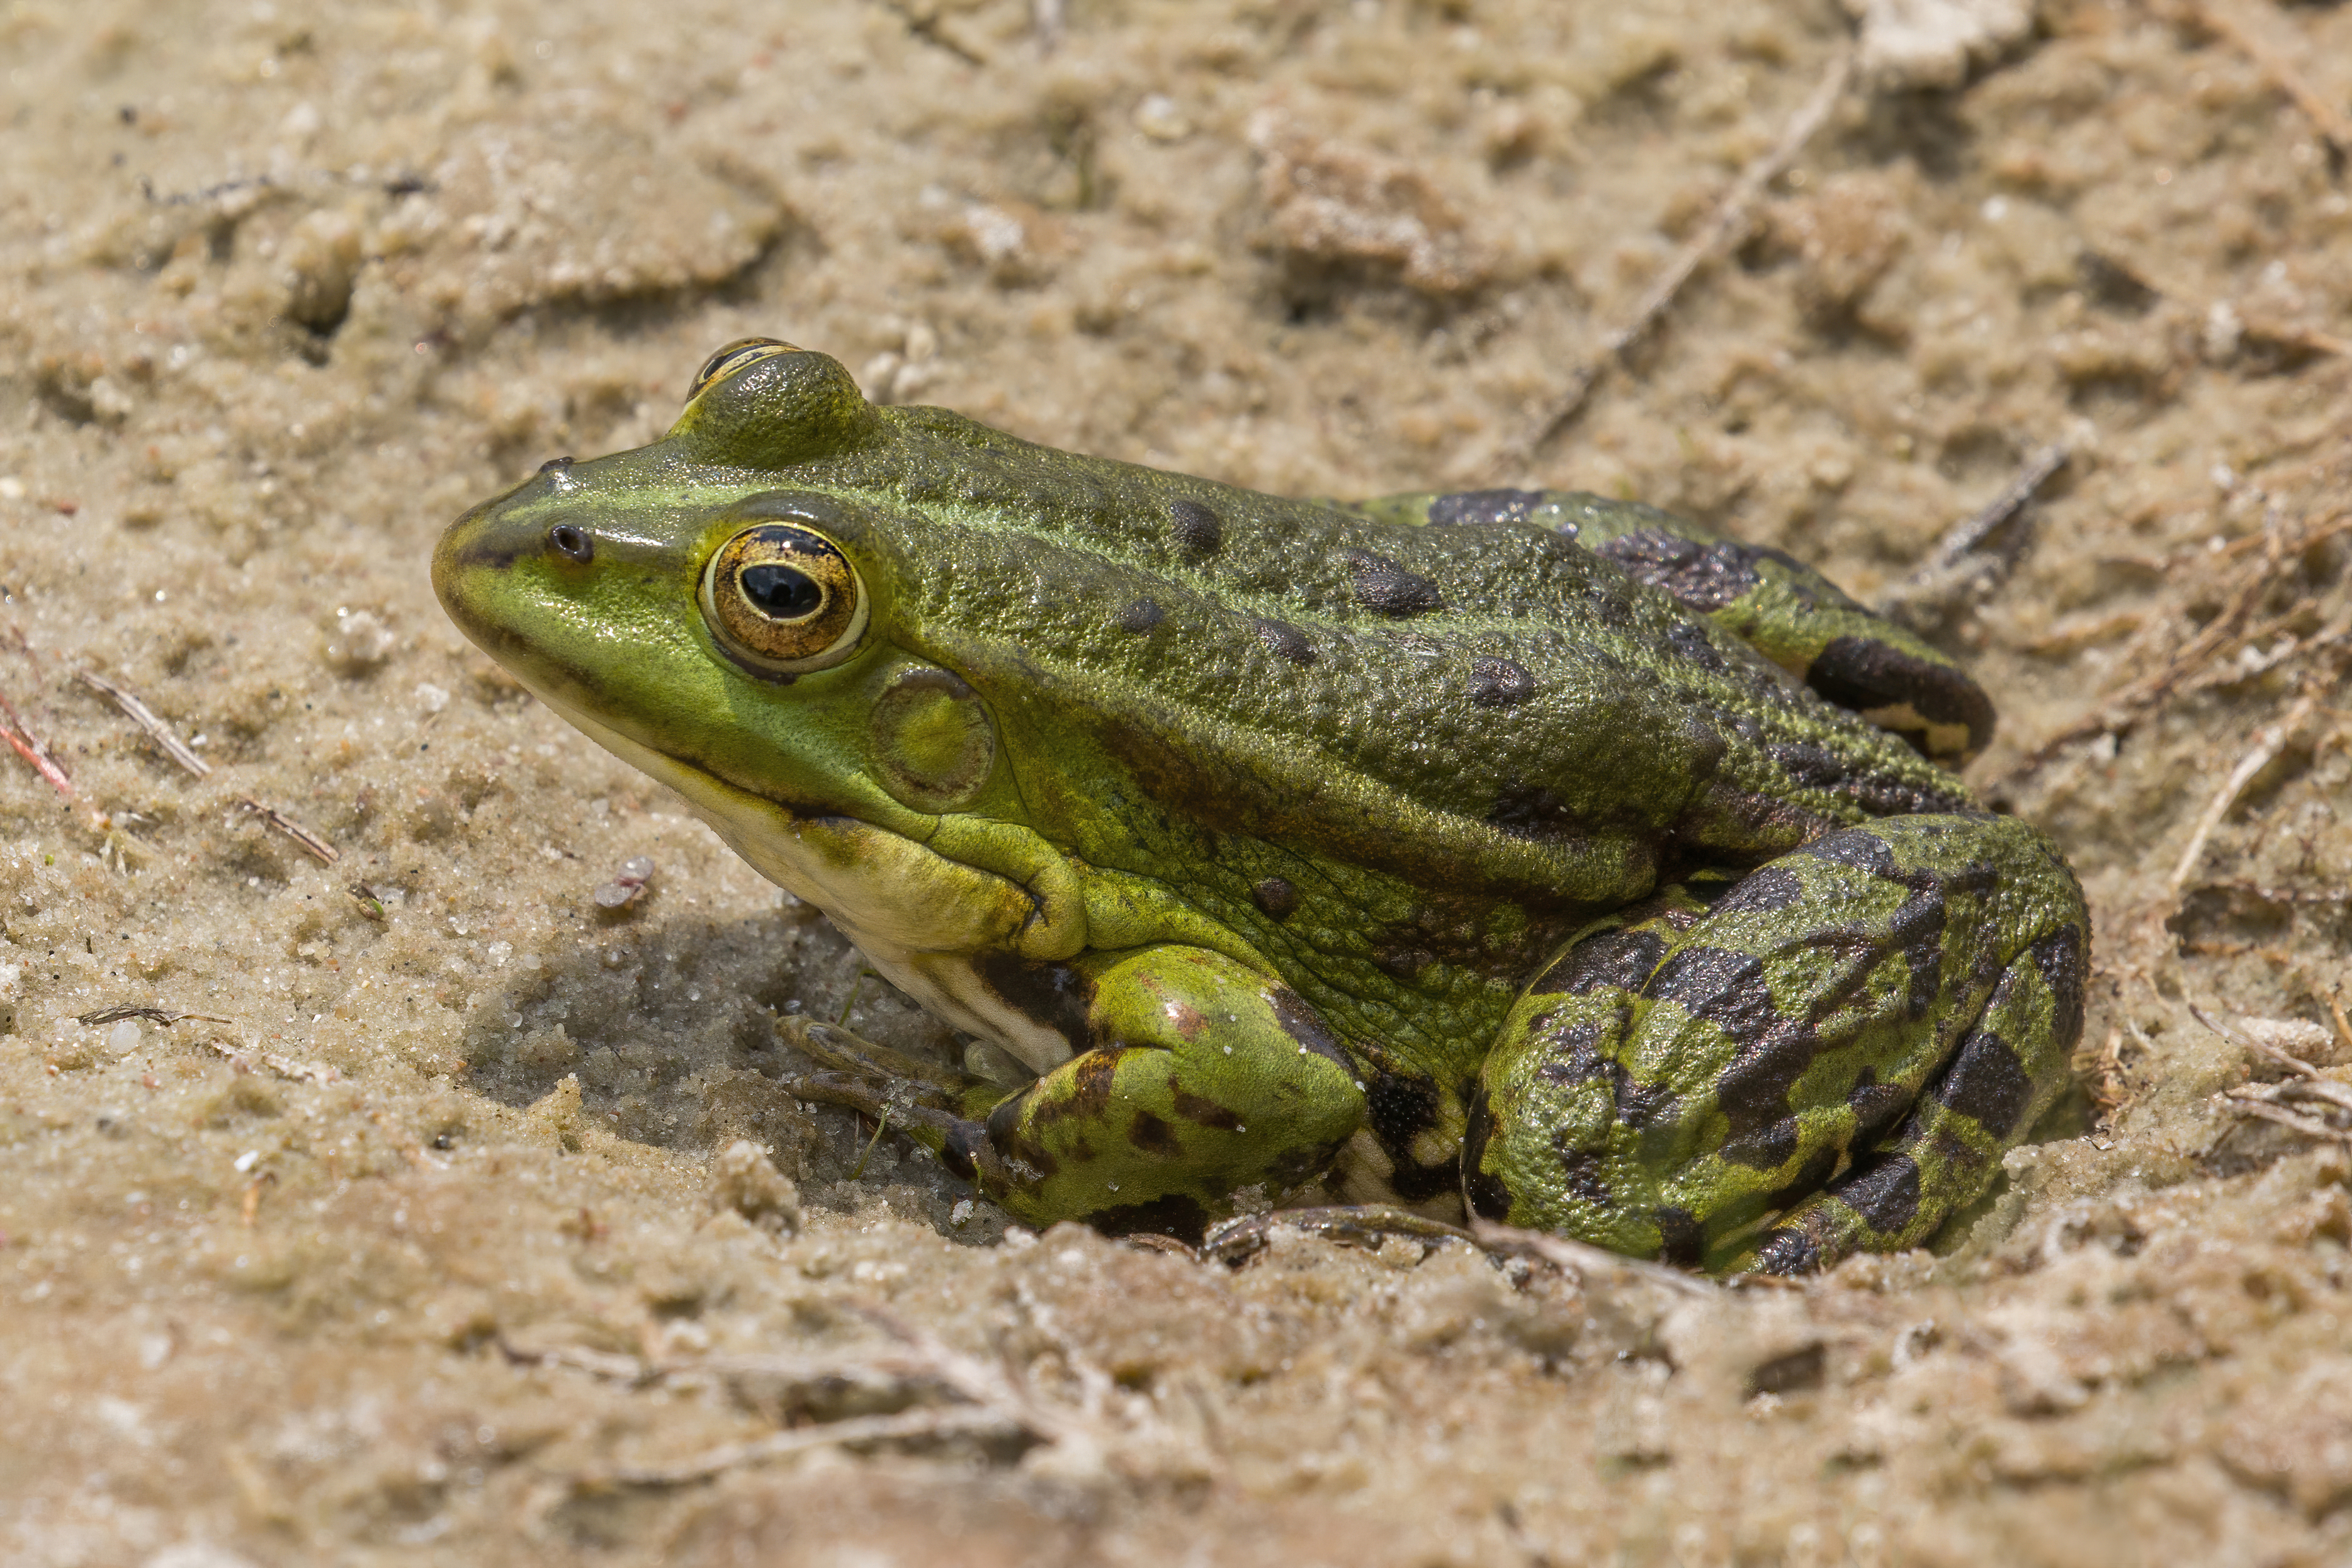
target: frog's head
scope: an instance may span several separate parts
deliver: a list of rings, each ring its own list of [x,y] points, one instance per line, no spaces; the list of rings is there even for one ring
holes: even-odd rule
[[[468,636],[560,713],[625,759],[679,789],[752,862],[784,884],[833,908],[810,842],[832,832],[835,859],[873,853],[872,829],[905,842],[930,839],[940,813],[977,810],[1001,819],[1019,814],[988,708],[959,676],[904,647],[893,612],[904,522],[839,481],[843,459],[887,440],[883,419],[835,360],[765,339],[730,345],[705,364],[672,431],[652,445],[583,463],[562,459],[453,523],[434,554],[433,580],[446,610]]]

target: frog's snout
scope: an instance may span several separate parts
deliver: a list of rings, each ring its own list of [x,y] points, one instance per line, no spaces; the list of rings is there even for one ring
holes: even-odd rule
[[[472,507],[444,530],[430,561],[433,587],[446,613],[478,643],[497,636],[499,606],[510,570],[519,562],[541,557],[583,563],[593,559],[593,531],[576,522],[550,519],[536,509],[513,507],[504,497]]]

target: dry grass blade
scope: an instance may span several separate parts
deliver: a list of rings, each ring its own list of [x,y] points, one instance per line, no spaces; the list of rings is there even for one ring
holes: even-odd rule
[[[955,1406],[850,1418],[819,1426],[776,1432],[743,1442],[720,1446],[668,1465],[625,1465],[576,1478],[572,1484],[575,1491],[595,1491],[617,1487],[673,1488],[708,1480],[732,1470],[828,1446],[920,1438],[939,1439],[962,1436],[1006,1437],[1021,1436],[1023,1426],[1000,1412],[983,1407]]]
[[[2305,1079],[2318,1079],[2322,1076],[2319,1069],[2284,1051],[2213,1019],[2193,1002],[2188,1005],[2189,1013],[2208,1030],[2230,1042],[2287,1068]]]
[[[2208,839],[2249,783],[2274,758],[2310,716],[2317,697],[2305,694],[2280,721],[2257,732],[2252,744],[2217,791],[2200,818],[2169,879],[2170,891],[2177,896],[2202,857]]]
[[[2310,1117],[2301,1115],[2262,1099],[2235,1092],[2225,1092],[2224,1098],[2232,1109],[2240,1113],[2272,1122],[2316,1139],[2352,1143],[2352,1130],[2341,1129]]]
[[[69,776],[49,753],[48,749],[24,722],[5,695],[0,693],[0,737],[61,794],[70,800],[79,798]]]
[[[114,683],[88,671],[78,671],[75,677],[82,684],[108,697],[121,712],[142,728],[173,762],[198,779],[209,777],[212,770],[208,764],[175,735],[169,726],[135,695]]]
[[[1622,1274],[1677,1294],[1702,1297],[1717,1294],[1717,1286],[1669,1266],[1621,1255],[1586,1242],[1503,1225],[1474,1217],[1469,1227],[1479,1246],[1493,1253],[1539,1259],[1582,1278],[1596,1274]]]
[[[76,1022],[87,1026],[100,1026],[132,1019],[151,1021],[168,1027],[182,1021],[195,1020],[234,1025],[235,1020],[215,1015],[172,1010],[147,1005],[123,1004],[107,1007],[76,1016]]]
[[[2275,1046],[2222,1024],[2191,1003],[2188,1010],[2204,1026],[2224,1039],[2288,1069],[2298,1076],[2280,1084],[2241,1087],[2224,1092],[2225,1097],[2240,1104],[2273,1104],[2280,1099],[2315,1100],[2352,1112],[2352,1088],[2332,1079],[2316,1067]]]
[[[1940,583],[1967,556],[1979,550],[1992,536],[2018,517],[2050,480],[2071,460],[2071,450],[2063,444],[2053,443],[2033,454],[2005,489],[1986,506],[1950,529],[1931,555],[1892,596],[1897,600],[1912,597]]]
[[[325,864],[334,864],[340,858],[340,851],[280,811],[247,798],[242,798],[237,803],[239,808],[257,816],[265,824],[292,840],[307,852]]]
[[[2340,515],[2307,528],[2271,529],[2254,538],[2263,549],[2260,559],[2248,563],[2220,612],[2155,671],[2106,697],[2093,713],[2063,727],[2021,757],[2000,779],[1988,782],[1989,790],[2037,769],[2074,742],[2126,729],[2147,709],[2164,699],[2192,676],[2209,669],[2229,649],[2242,643],[2248,619],[2268,592],[2312,547],[2352,530],[2352,515]]]
[[[1538,451],[1577,417],[1602,374],[1649,332],[1699,267],[1745,230],[1751,208],[1769,184],[1790,166],[1827,120],[1846,90],[1853,73],[1853,50],[1841,47],[1815,90],[1786,125],[1773,146],[1746,167],[1703,226],[1662,271],[1630,317],[1603,336],[1600,353],[1580,367],[1527,434],[1496,455],[1495,472],[1503,476],[1526,466]]]

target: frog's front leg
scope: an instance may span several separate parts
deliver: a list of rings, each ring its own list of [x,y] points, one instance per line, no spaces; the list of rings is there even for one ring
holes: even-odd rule
[[[1690,883],[1579,942],[1525,996],[1484,1068],[1465,1149],[1465,1196],[1477,1212],[1634,1253],[1724,1270],[1801,1272],[1854,1251],[1915,1247],[1981,1193],[2063,1084],[2081,1023],[2089,925],[2078,886],[2045,838],[2011,818],[1927,816],[1884,820],[1831,834],[1733,883]]]
[[[1094,1046],[992,1104],[934,1072],[919,1077],[824,1050],[837,1070],[791,1081],[793,1093],[890,1116],[919,1143],[1027,1225],[1080,1218],[1113,1234],[1153,1230],[1198,1241],[1208,1222],[1231,1210],[1233,1194],[1256,1186],[1276,1197],[1327,1167],[1363,1119],[1366,1101],[1354,1066],[1313,1009],[1287,988],[1213,951],[1165,946],[1122,956],[1097,970],[1088,1018]]]

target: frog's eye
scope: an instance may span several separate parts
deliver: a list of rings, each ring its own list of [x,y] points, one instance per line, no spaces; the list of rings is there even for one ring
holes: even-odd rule
[[[804,527],[769,522],[738,533],[715,552],[706,569],[700,592],[702,609],[717,640],[737,659],[759,671],[781,674],[806,673],[841,663],[855,652],[868,622],[868,608],[860,580],[847,559],[831,541]]]
[[[736,373],[751,364],[777,355],[802,351],[794,346],[777,340],[763,338],[748,338],[732,342],[716,351],[704,364],[693,380],[687,397],[688,402],[712,384]]]

